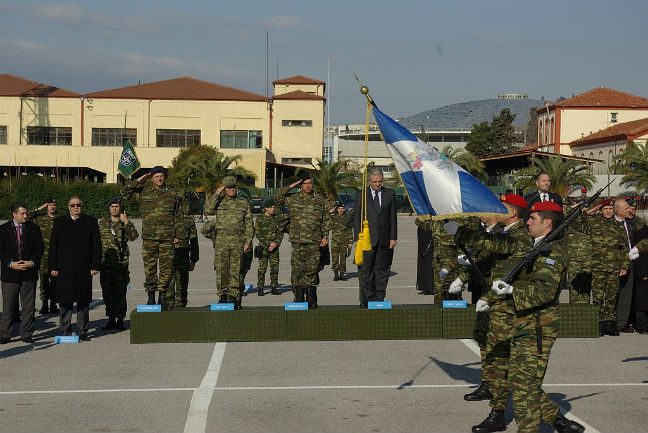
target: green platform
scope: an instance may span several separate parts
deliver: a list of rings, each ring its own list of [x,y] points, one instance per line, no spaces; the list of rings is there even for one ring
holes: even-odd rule
[[[130,338],[132,343],[216,342],[245,341],[289,341],[336,340],[443,339],[471,338],[475,316],[474,306],[463,309],[443,309],[436,305],[417,304],[413,305],[395,305],[389,310],[374,310],[360,309],[356,306],[321,306],[318,310],[304,311],[286,311],[281,307],[246,307],[240,311],[210,311],[208,307],[180,309],[171,312],[149,313],[132,312],[130,318]],[[560,304],[560,337],[598,337],[598,310],[596,306],[584,304]]]

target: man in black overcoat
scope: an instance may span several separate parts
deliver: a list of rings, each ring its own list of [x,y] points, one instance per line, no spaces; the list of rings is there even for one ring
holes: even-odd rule
[[[51,236],[49,249],[48,266],[50,273],[57,278],[56,294],[60,307],[60,332],[64,335],[71,335],[71,317],[74,303],[77,303],[77,328],[80,342],[89,340],[88,330],[89,324],[89,305],[92,299],[92,277],[99,272],[102,253],[100,235],[96,219],[82,213],[82,201],[79,197],[73,196],[68,201],[69,214],[56,218]]]
[[[635,281],[632,304],[635,317],[634,323],[636,331],[642,334],[648,334],[648,253],[641,253],[638,259],[633,261]],[[643,239],[648,238],[648,226],[644,226],[635,233],[635,244]]]
[[[36,283],[38,279],[38,271],[44,248],[40,230],[37,226],[27,220],[27,207],[23,204],[15,204],[12,209],[12,218],[0,226],[0,275],[3,303],[3,312],[0,321],[0,344],[5,344],[9,342],[11,337],[11,327],[14,313],[18,308],[19,299],[23,315],[20,328],[20,334],[22,341],[29,344],[33,343]]]

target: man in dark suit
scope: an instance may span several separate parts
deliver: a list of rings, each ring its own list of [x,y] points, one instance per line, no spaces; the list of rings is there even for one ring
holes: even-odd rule
[[[550,176],[546,173],[541,173],[536,176],[536,182],[537,190],[526,195],[524,197],[528,204],[529,209],[533,204],[537,202],[550,201],[556,203],[562,207],[562,200],[560,196],[556,194],[549,191],[551,185],[551,181]]]
[[[56,218],[51,236],[48,261],[48,267],[51,275],[57,277],[56,294],[60,307],[60,332],[64,335],[71,335],[71,317],[74,303],[77,302],[77,328],[80,342],[90,340],[88,333],[89,321],[89,307],[92,297],[92,277],[99,272],[102,255],[100,235],[97,220],[82,213],[82,200],[78,197],[74,196],[69,199],[68,206],[69,214]]]
[[[369,227],[372,249],[364,252],[362,265],[358,267],[358,274],[360,286],[360,306],[366,309],[368,301],[384,301],[393,255],[393,250],[397,243],[397,216],[395,192],[391,189],[383,187],[383,173],[378,169],[369,171],[369,187],[356,193],[356,209],[354,213],[354,229],[355,239],[362,230],[363,214],[361,207],[362,199],[362,194],[365,194],[366,206],[366,216],[369,223]]]
[[[19,298],[22,309],[22,319],[20,329],[20,334],[22,341],[29,344],[33,343],[36,283],[38,279],[38,270],[44,249],[43,242],[39,228],[27,220],[27,207],[23,204],[15,204],[12,209],[12,219],[0,226],[0,275],[3,303],[3,313],[0,322],[0,344],[5,344],[9,342],[11,337],[11,328],[14,311],[18,308]]]

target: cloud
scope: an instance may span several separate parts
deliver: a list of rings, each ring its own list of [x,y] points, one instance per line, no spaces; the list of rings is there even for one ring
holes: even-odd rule
[[[304,21],[301,17],[297,16],[275,16],[260,21],[260,24],[268,28],[273,29],[309,29],[313,27],[313,25]]]

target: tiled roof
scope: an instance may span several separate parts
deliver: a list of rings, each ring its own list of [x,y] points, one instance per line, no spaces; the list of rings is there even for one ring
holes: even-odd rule
[[[315,85],[322,84],[326,84],[325,82],[300,75],[290,77],[281,79],[273,81],[273,84],[311,84]]]
[[[0,74],[0,96],[10,96],[17,97],[21,96],[26,97],[80,97],[81,95],[77,93],[45,84],[29,80],[8,74]]]
[[[570,145],[577,145],[605,139],[609,139],[617,137],[631,137],[631,138],[648,133],[648,117],[636,120],[617,124],[610,127],[571,142]]]
[[[317,100],[324,101],[325,99],[324,97],[310,93],[299,90],[296,91],[290,92],[283,94],[274,96],[272,99],[275,100]]]
[[[265,97],[261,95],[188,77],[182,77],[173,79],[95,92],[86,94],[86,98],[138,99],[171,100],[211,100],[246,101],[266,101]]]
[[[648,99],[605,87],[598,87],[568,99],[553,103],[549,107],[619,107],[630,108],[639,107],[648,108]]]

